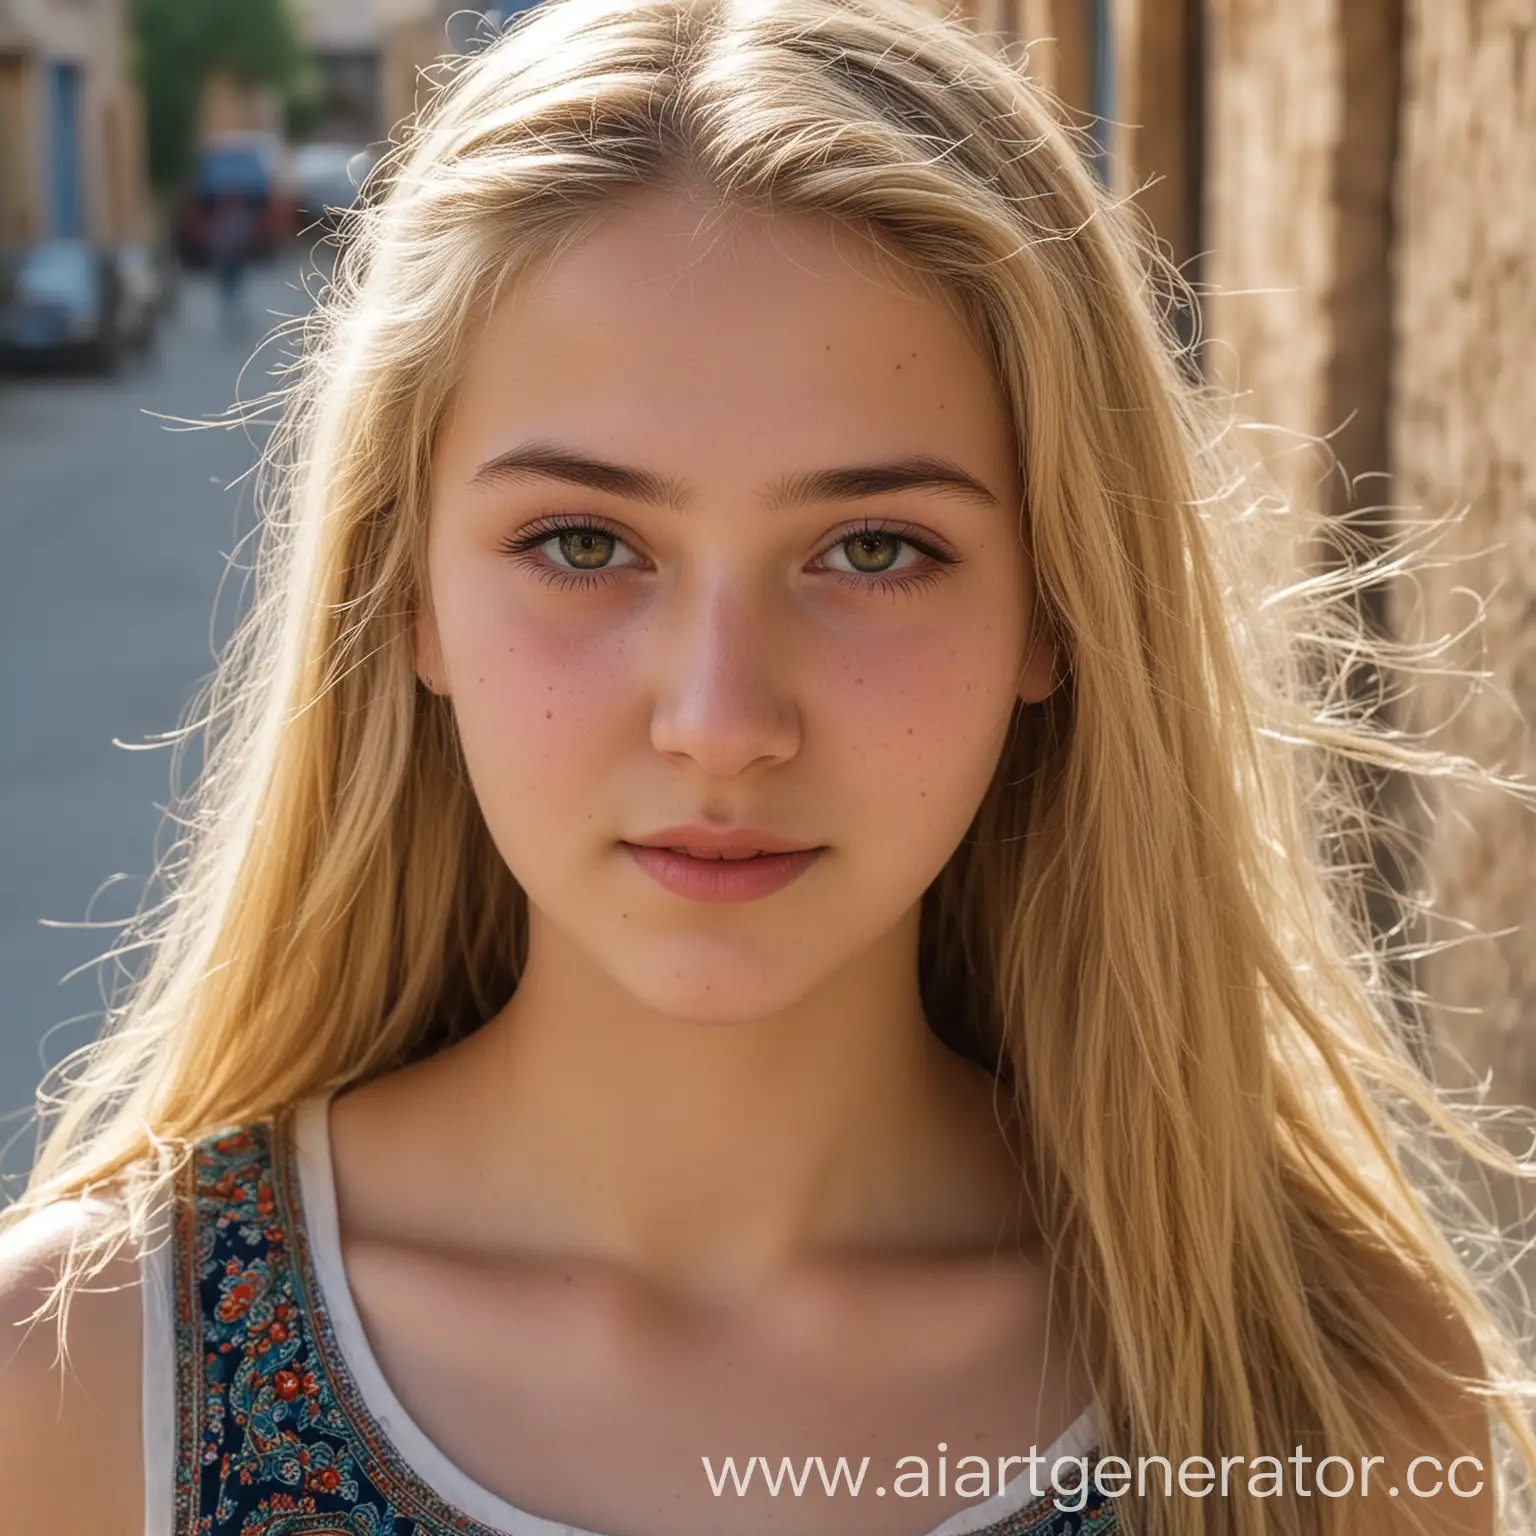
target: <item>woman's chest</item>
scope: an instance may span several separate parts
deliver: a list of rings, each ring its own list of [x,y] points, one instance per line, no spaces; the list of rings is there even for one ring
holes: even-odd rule
[[[157,1491],[154,1535],[381,1536],[685,1536],[779,1529],[926,1536],[959,1511],[942,1536],[1100,1536],[1114,1527],[1113,1505],[1064,1504],[1029,1491],[1051,1468],[1024,1462],[1033,1445],[1055,1436],[1089,1395],[1045,1321],[1049,1279],[1026,1263],[874,1265],[778,1290],[767,1307],[677,1305],[611,1270],[554,1263],[475,1263],[411,1236],[341,1241],[326,1179],[304,1176],[294,1142],[257,1125],[207,1137],[186,1172],[163,1284],[167,1315],[153,1358],[174,1360],[174,1388],[147,1390],[146,1466]],[[1091,1412],[1071,1425],[1068,1450],[1091,1452],[1095,1433]]]
[[[922,1536],[1019,1476],[1032,1449],[1047,1447],[1077,1414],[1084,1400],[1026,1269],[1012,1268],[1013,1287],[960,1266],[870,1267],[796,1286],[749,1307],[683,1307],[610,1270],[588,1265],[517,1264],[493,1269],[445,1260],[386,1243],[349,1241],[344,1250],[349,1287],[374,1362],[410,1418],[455,1466],[513,1506],[586,1530],[622,1536],[717,1536],[773,1528],[790,1536],[830,1530]]]

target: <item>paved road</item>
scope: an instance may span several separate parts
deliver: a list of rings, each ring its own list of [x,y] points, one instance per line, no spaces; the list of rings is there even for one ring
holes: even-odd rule
[[[128,751],[113,743],[144,743],[177,725],[241,608],[241,572],[233,569],[218,591],[237,541],[252,525],[250,483],[235,484],[255,460],[257,435],[240,430],[172,430],[147,412],[205,420],[237,399],[251,400],[272,386],[278,347],[257,348],[264,331],[308,307],[298,259],[254,273],[249,294],[250,331],[243,340],[221,336],[213,292],[203,278],[185,278],[176,312],[162,328],[153,360],[127,363],[116,379],[0,377],[0,841],[0,1167],[7,1176],[2,1206],[31,1162],[34,1135],[28,1121],[41,1072],[94,1035],[102,1022],[102,991],[112,976],[93,968],[63,980],[110,948],[116,930],[49,927],[46,922],[123,919],[144,899],[170,783],[170,750]]]

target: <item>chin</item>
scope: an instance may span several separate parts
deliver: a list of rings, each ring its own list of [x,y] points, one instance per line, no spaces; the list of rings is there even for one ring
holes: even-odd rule
[[[813,978],[797,974],[784,965],[783,957],[745,956],[740,953],[685,956],[658,946],[632,966],[615,966],[610,974],[638,1003],[660,1015],[684,1023],[725,1026],[747,1024],[782,1012],[800,1002],[815,985]]]

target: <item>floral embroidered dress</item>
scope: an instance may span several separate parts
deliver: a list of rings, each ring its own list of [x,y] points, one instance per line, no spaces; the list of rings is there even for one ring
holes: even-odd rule
[[[329,1141],[329,1097],[307,1099],[271,1123],[229,1128],[199,1142],[158,1243],[144,1258],[144,1370],[145,1536],[594,1536],[589,1532],[518,1509],[468,1477],[412,1421],[379,1369],[362,1327],[342,1264]],[[1079,1511],[1076,1497],[1034,1496],[1025,1472],[993,1497],[946,1519],[930,1536],[1104,1536],[1115,1529],[1113,1502],[1092,1495]],[[1091,1407],[1044,1453],[1045,1470],[1060,1456],[1091,1456],[1097,1428]]]

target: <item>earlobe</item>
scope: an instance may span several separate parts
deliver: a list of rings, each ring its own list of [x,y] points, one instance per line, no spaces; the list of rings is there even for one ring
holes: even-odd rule
[[[1059,650],[1054,627],[1048,620],[1041,618],[1033,625],[1020,675],[1018,698],[1025,703],[1041,702],[1054,692],[1060,680],[1058,669]]]
[[[439,687],[444,671],[442,666],[435,622],[429,610],[423,607],[418,613],[414,631],[415,647],[414,665],[419,678],[428,691],[435,693],[446,690]]]

